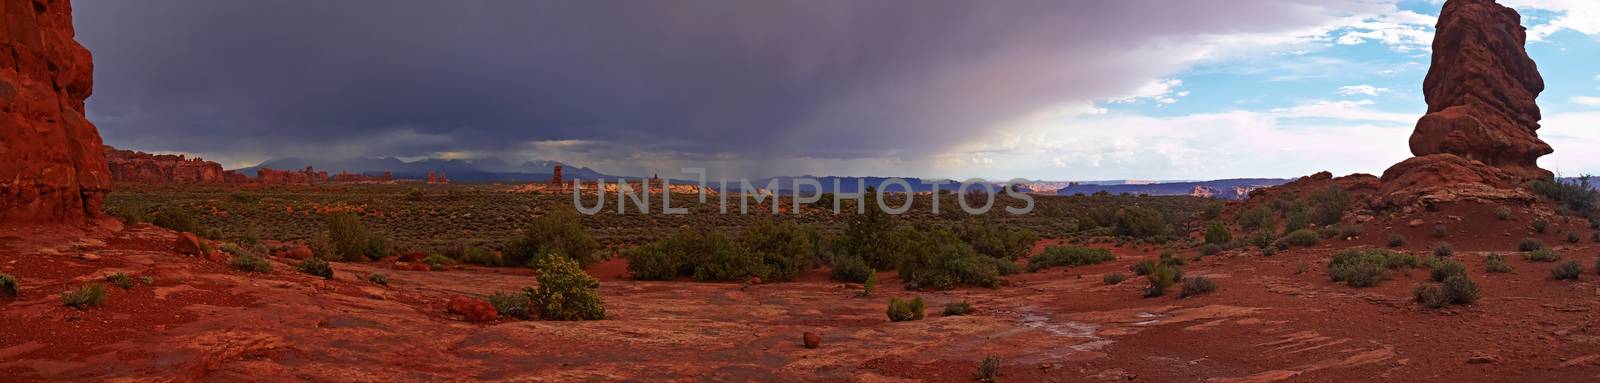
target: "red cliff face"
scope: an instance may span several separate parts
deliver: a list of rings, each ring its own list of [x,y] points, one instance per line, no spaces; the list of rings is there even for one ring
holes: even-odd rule
[[[114,182],[159,183],[185,183],[214,184],[228,182],[228,177],[220,164],[197,158],[187,158],[181,155],[154,155],[137,151],[121,150],[105,145],[105,151],[110,171]]]
[[[1524,49],[1526,35],[1517,11],[1488,0],[1451,0],[1444,5],[1433,44],[1432,63],[1423,85],[1429,112],[1418,121],[1409,143],[1413,154],[1420,157],[1438,154],[1451,154],[1499,168],[1518,179],[1525,180],[1551,177],[1551,172],[1538,168],[1537,157],[1552,153],[1552,148],[1536,136],[1541,114],[1535,100],[1545,86],[1535,64]]]
[[[1541,115],[1535,99],[1545,86],[1535,64],[1525,52],[1525,30],[1516,11],[1490,0],[1450,0],[1443,7],[1433,45],[1432,63],[1423,87],[1429,110],[1418,122],[1409,143],[1414,156],[1393,166],[1382,175],[1384,201],[1395,206],[1430,200],[1446,201],[1463,198],[1504,200],[1532,198],[1516,188],[1530,180],[1551,178],[1553,173],[1537,167],[1537,158],[1554,151],[1536,135]]]
[[[83,116],[84,103],[92,88],[92,66],[90,53],[75,41],[70,6],[65,0],[0,0],[0,222],[66,222],[98,216],[101,201],[110,187],[111,177],[96,128]]]

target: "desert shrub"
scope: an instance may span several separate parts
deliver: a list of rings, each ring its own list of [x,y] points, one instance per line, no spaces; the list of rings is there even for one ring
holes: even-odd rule
[[[1452,256],[1454,253],[1453,247],[1450,243],[1446,242],[1439,242],[1435,247],[1433,253],[1437,257],[1445,257]]]
[[[1549,221],[1543,218],[1538,218],[1533,220],[1531,224],[1532,229],[1538,233],[1544,233],[1548,231],[1549,225]]]
[[[1265,247],[1261,249],[1263,257],[1264,256],[1270,256],[1268,257],[1275,255],[1277,251],[1277,247]]]
[[[541,318],[547,320],[600,320],[606,317],[602,298],[597,291],[600,283],[584,272],[576,260],[562,256],[545,256],[536,263],[538,287],[523,289]]]
[[[79,286],[75,289],[62,292],[60,296],[64,306],[74,308],[80,310],[85,310],[91,307],[96,307],[104,303],[106,296],[105,286],[97,283],[90,283]]]
[[[1028,270],[1032,272],[1051,267],[1064,266],[1081,266],[1097,264],[1116,259],[1109,250],[1084,247],[1068,246],[1048,246],[1040,254],[1032,257],[1028,261]]]
[[[1494,209],[1494,214],[1496,218],[1503,221],[1506,220],[1510,220],[1512,216],[1512,211],[1509,207],[1501,206]]]
[[[1015,275],[1022,271],[1022,267],[1013,261],[1000,258],[981,256],[978,258],[982,262],[990,264],[997,272],[1001,276]]]
[[[1575,260],[1570,260],[1559,264],[1552,269],[1552,275],[1554,279],[1561,280],[1578,280],[1583,271],[1581,264]]]
[[[139,224],[151,221],[151,217],[146,213],[142,204],[133,203],[131,204],[120,205],[108,211],[109,214],[120,219],[129,225]]]
[[[1387,243],[1389,247],[1399,247],[1403,246],[1406,242],[1406,238],[1402,235],[1397,233],[1392,233],[1388,236]]]
[[[19,287],[19,282],[16,277],[8,274],[0,273],[0,294],[8,298],[14,298],[18,295]]]
[[[1213,292],[1217,287],[1216,283],[1210,279],[1202,276],[1203,277],[1197,277],[1185,279],[1182,284],[1182,288],[1179,297],[1184,298]]]
[[[993,263],[985,262],[968,246],[948,230],[934,226],[900,228],[896,231],[893,240],[899,250],[901,261],[897,268],[901,278],[906,284],[906,288],[914,290],[921,289],[946,290],[961,285],[993,287],[999,283],[998,272]]]
[[[195,232],[198,226],[190,213],[176,209],[163,209],[157,213],[151,223],[157,226],[179,232]]]
[[[1433,231],[1433,236],[1440,239],[1448,237],[1448,228],[1443,224],[1434,226]]]
[[[1166,235],[1172,233],[1172,227],[1160,211],[1150,208],[1135,206],[1131,206],[1120,210],[1117,214],[1116,223],[1113,228],[1116,235],[1137,238],[1148,238]]]
[[[1350,202],[1349,193],[1339,186],[1332,186],[1327,189],[1311,194],[1309,203],[1310,205],[1309,216],[1313,223],[1326,226],[1338,223],[1349,206]]]
[[[628,269],[636,278],[648,280],[667,280],[679,276],[691,276],[698,280],[709,281],[733,281],[756,277],[766,278],[769,269],[760,258],[748,252],[732,237],[717,231],[702,232],[685,228],[657,242],[631,248],[622,254],[629,262]]]
[[[816,251],[817,247],[813,242],[815,229],[809,226],[804,226],[789,222],[778,223],[768,220],[763,220],[749,227],[742,233],[740,240],[747,251],[764,265],[765,275],[761,276],[763,280],[782,281],[792,280],[802,272],[813,267],[817,258]]]
[[[423,262],[429,265],[432,270],[441,270],[447,266],[454,265],[457,261],[442,254],[434,253],[424,258]]]
[[[771,272],[771,268],[763,262],[761,257],[743,248],[738,242],[727,236],[717,233],[712,233],[703,237],[705,241],[702,245],[710,251],[705,254],[703,261],[691,264],[693,268],[691,275],[694,279],[701,281],[736,281],[747,280],[752,277],[766,279]]]
[[[1440,308],[1449,305],[1449,299],[1440,287],[1429,285],[1421,285],[1416,287],[1413,291],[1414,300],[1429,308]]]
[[[897,266],[899,261],[891,242],[891,237],[896,231],[897,224],[894,217],[876,208],[876,193],[870,187],[865,194],[862,202],[867,208],[865,214],[853,214],[848,216],[845,227],[837,242],[837,253],[858,257],[874,270],[890,270]]]
[[[1203,245],[1199,247],[1198,251],[1201,255],[1208,256],[1215,255],[1221,253],[1223,250],[1222,246],[1216,244],[1212,244],[1208,243]]]
[[[887,310],[887,316],[893,322],[917,320],[923,319],[924,315],[925,303],[921,297],[915,297],[909,300],[902,300],[895,298],[891,298]]]
[[[313,257],[302,261],[296,266],[300,271],[308,274],[322,277],[329,280],[333,279],[333,270],[328,262],[320,258]]]
[[[1162,252],[1159,256],[1160,263],[1168,265],[1183,266],[1186,262],[1182,258],[1178,256],[1170,250]]]
[[[1566,239],[1568,243],[1577,243],[1581,241],[1581,237],[1575,232],[1567,232]]]
[[[138,280],[142,283],[146,285],[153,285],[154,281],[153,277],[146,275],[138,277]]]
[[[1039,235],[1031,229],[990,224],[981,220],[976,220],[957,227],[957,234],[980,255],[1010,260],[1014,260],[1026,255],[1034,243],[1039,240]]]
[[[872,295],[876,288],[879,279],[876,277],[876,273],[869,273],[862,285],[862,290],[859,295],[862,297],[868,297]]]
[[[1222,203],[1209,203],[1204,208],[1202,212],[1202,218],[1206,220],[1213,220],[1220,217],[1224,207]]]
[[[1129,270],[1138,276],[1145,276],[1149,275],[1156,265],[1156,261],[1146,260],[1133,264]]]
[[[973,307],[968,301],[961,301],[947,304],[943,311],[943,316],[956,316],[963,315],[973,312]]]
[[[134,278],[126,273],[119,272],[105,277],[105,282],[125,290],[131,289],[134,285]]]
[[[1416,267],[1419,262],[1415,256],[1384,250],[1368,249],[1350,249],[1336,254],[1331,260],[1327,271],[1333,282],[1344,282],[1351,287],[1370,287],[1383,280],[1388,278],[1388,270],[1403,267]]]
[[[1224,245],[1234,241],[1231,233],[1225,225],[1214,222],[1208,226],[1204,236],[1206,244],[1220,245]]]
[[[1267,205],[1259,205],[1254,208],[1247,210],[1239,215],[1238,222],[1243,229],[1247,231],[1264,230],[1274,233],[1277,229],[1276,215]]]
[[[1541,249],[1526,253],[1524,257],[1529,261],[1542,262],[1555,262],[1561,259],[1561,256],[1553,250],[1546,248],[1539,248]]]
[[[1488,273],[1509,273],[1515,270],[1509,264],[1505,256],[1498,254],[1489,254],[1485,261],[1485,268]]]
[[[1283,227],[1283,233],[1287,234],[1294,231],[1310,228],[1310,224],[1311,220],[1308,213],[1304,211],[1294,211],[1296,212],[1289,213],[1285,220]]]
[[[1478,297],[1479,290],[1477,285],[1464,274],[1453,275],[1443,281],[1443,292],[1452,304],[1469,304],[1475,302]]]
[[[586,267],[599,261],[600,257],[595,252],[601,247],[582,226],[581,218],[574,210],[567,208],[556,208],[537,218],[530,227],[523,231],[521,236],[507,245],[503,252],[503,264],[511,266],[530,266],[541,254],[548,253],[561,255],[578,261],[580,267]]]
[[[370,274],[367,279],[369,282],[380,285],[384,286],[388,286],[388,279],[386,274],[382,273],[375,273]]]
[[[858,283],[863,283],[869,280],[875,281],[875,271],[863,260],[858,256],[846,254],[836,254],[832,262],[831,276],[833,280]]]
[[[1123,274],[1114,272],[1112,273],[1108,273],[1103,275],[1103,280],[1104,284],[1109,285],[1114,285],[1119,284],[1127,279],[1127,276]]]
[[[1351,238],[1360,236],[1363,232],[1362,226],[1354,224],[1350,225],[1343,225],[1338,227],[1338,238]]]
[[[1146,297],[1156,297],[1164,295],[1167,289],[1178,279],[1177,274],[1177,267],[1160,263],[1156,263],[1150,269],[1146,277],[1149,284],[1144,295]]]
[[[622,255],[628,262],[627,268],[634,278],[645,280],[669,280],[679,275],[681,267],[678,261],[666,248],[663,244],[658,242],[634,247],[623,251]]]
[[[497,291],[489,296],[488,300],[495,309],[498,315],[526,320],[533,318],[530,308],[530,302],[531,296],[527,292],[533,288],[524,287],[524,293],[516,293],[501,291]]]
[[[383,239],[379,236],[372,234],[356,215],[351,213],[338,213],[329,216],[326,223],[328,243],[331,248],[333,259],[348,261],[374,260],[387,256],[387,250]]]
[[[1454,260],[1448,258],[1436,257],[1428,262],[1431,279],[1436,282],[1442,282],[1451,276],[1466,274],[1466,270],[1464,265]]]
[[[1518,246],[1519,251],[1528,252],[1538,250],[1543,248],[1543,244],[1536,239],[1529,237],[1521,240]]]
[[[495,256],[493,252],[487,248],[477,247],[468,247],[463,250],[460,260],[463,263],[487,266],[499,266],[500,262],[499,258]]]
[[[991,382],[995,380],[998,375],[1000,364],[1000,359],[993,355],[987,355],[979,365],[976,374],[976,379],[980,381]]]
[[[1320,241],[1318,234],[1308,229],[1301,229],[1290,233],[1279,240],[1288,245],[1293,246],[1307,247],[1316,245]]]
[[[239,253],[232,258],[229,265],[234,269],[246,272],[259,273],[266,273],[271,271],[272,267],[271,263],[266,259],[256,255],[248,253]]]

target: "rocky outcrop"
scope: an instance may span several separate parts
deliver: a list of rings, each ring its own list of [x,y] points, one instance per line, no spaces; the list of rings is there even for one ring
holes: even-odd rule
[[[228,176],[220,164],[199,158],[188,158],[183,155],[174,155],[168,154],[156,155],[130,150],[120,150],[110,146],[104,147],[113,182],[127,182],[156,184],[169,183],[204,184],[215,184],[228,182]]]
[[[90,53],[75,41],[70,5],[66,1],[48,0],[0,0],[0,128],[0,198],[0,222],[70,222],[98,216],[103,197],[110,188],[111,179],[98,131],[84,116],[84,100],[91,95],[93,70]]]
[[[329,177],[326,171],[317,171],[313,168],[309,166],[304,169],[299,171],[282,171],[269,168],[258,168],[256,182],[262,184],[272,185],[291,184],[314,184],[326,182]]]
[[[1420,158],[1437,154],[1451,154],[1504,170],[1505,174],[1520,180],[1551,178],[1552,173],[1537,167],[1537,158],[1553,152],[1552,148],[1536,136],[1541,116],[1535,100],[1545,86],[1535,64],[1524,49],[1526,34],[1517,11],[1488,0],[1450,0],[1444,6],[1436,28],[1431,66],[1423,85],[1429,111],[1418,122],[1409,142],[1412,153]],[[1407,170],[1436,168],[1408,166]],[[1460,165],[1458,161],[1444,159],[1445,163]]]

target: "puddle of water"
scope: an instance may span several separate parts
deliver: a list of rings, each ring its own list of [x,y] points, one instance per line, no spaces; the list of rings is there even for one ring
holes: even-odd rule
[[[1022,362],[1040,362],[1052,359],[1062,359],[1071,354],[1077,352],[1098,351],[1115,342],[1097,335],[1098,324],[1073,321],[1052,322],[1050,317],[1040,313],[1030,312],[1025,312],[1020,319],[1022,327],[1043,330],[1055,336],[1073,338],[1077,340],[1070,345],[1036,354],[1036,360]]]

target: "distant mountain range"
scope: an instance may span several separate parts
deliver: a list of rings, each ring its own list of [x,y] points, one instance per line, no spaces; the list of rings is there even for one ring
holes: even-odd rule
[[[1127,183],[1119,184],[1108,182],[1093,183],[1077,183],[1058,189],[1055,194],[1060,195],[1093,194],[1101,191],[1112,194],[1126,193],[1140,195],[1188,195],[1226,199],[1242,199],[1248,196],[1249,191],[1260,188],[1280,185],[1293,180],[1289,179],[1260,178],[1258,179],[1231,179],[1206,181],[1163,182],[1141,183]]]
[[[311,166],[318,170],[327,171],[331,174],[342,172],[361,174],[378,174],[388,171],[396,178],[407,179],[423,179],[430,172],[442,172],[452,181],[487,182],[491,181],[520,182],[549,181],[555,165],[563,165],[563,177],[567,179],[583,179],[616,178],[585,167],[569,165],[554,161],[532,161],[514,165],[500,159],[491,157],[471,160],[449,159],[426,159],[408,162],[394,157],[379,158],[362,158],[339,160],[309,160],[297,158],[284,158],[269,160],[255,166],[233,170],[253,176],[258,168],[270,168],[278,170],[296,170]]]

